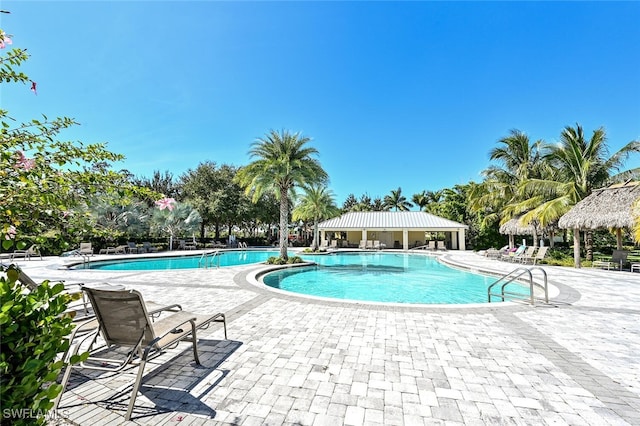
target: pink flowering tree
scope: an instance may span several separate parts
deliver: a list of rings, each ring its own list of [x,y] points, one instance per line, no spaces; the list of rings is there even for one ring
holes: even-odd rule
[[[152,233],[158,235],[168,236],[169,240],[169,249],[173,250],[173,242],[176,237],[195,234],[198,230],[202,219],[196,209],[186,203],[178,203],[172,198],[165,197],[155,202],[156,207],[151,215],[150,228]]]

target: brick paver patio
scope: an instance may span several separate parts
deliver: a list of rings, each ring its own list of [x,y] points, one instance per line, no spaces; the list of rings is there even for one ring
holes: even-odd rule
[[[135,370],[120,375],[75,372],[56,415],[60,424],[94,425],[127,423],[145,425],[175,424],[188,425],[219,424],[264,425],[494,425],[640,425],[640,273],[544,266],[555,289],[552,306],[511,304],[475,305],[468,307],[408,306],[322,301],[280,294],[251,284],[256,265],[213,269],[137,272],[64,270],[56,269],[66,258],[18,262],[35,279],[119,283],[142,292],[146,300],[167,304],[178,303],[191,312],[227,312],[230,340],[224,340],[220,324],[201,331],[199,345],[203,366],[195,366],[189,343],[184,343],[150,362],[131,422],[123,422]],[[510,271],[515,265],[485,258],[472,252],[447,252],[442,259],[475,270]]]

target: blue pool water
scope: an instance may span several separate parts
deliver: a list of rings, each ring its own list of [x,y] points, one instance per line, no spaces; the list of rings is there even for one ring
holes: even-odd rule
[[[414,254],[370,252],[363,253],[357,252],[319,255],[299,253],[304,260],[314,262],[318,265],[283,269],[265,274],[262,278],[263,284],[278,289],[308,295],[339,299],[380,302],[391,302],[413,304],[462,304],[487,302],[487,288],[496,278],[454,269],[440,263],[434,257]],[[166,257],[130,259],[91,262],[75,268],[128,271],[133,270],[158,270],[200,268],[204,261],[200,254]],[[205,259],[209,267],[242,265],[264,262],[270,257],[280,255],[278,250],[250,250],[246,251],[224,251]],[[518,291],[519,286],[515,284],[509,291]]]
[[[271,287],[302,294],[331,298],[365,301],[406,303],[413,304],[454,304],[487,303],[487,287],[497,278],[467,272],[447,267],[430,256],[403,254],[363,253],[361,254],[319,255],[303,255],[304,258],[316,262],[318,266],[290,268],[269,273],[262,277],[263,283]]]
[[[121,270],[155,270],[178,269],[189,269],[203,267],[205,261],[208,267],[220,267],[241,265],[264,262],[270,257],[279,255],[279,251],[271,250],[248,250],[246,251],[228,251],[220,252],[214,256],[209,254],[204,260],[201,255],[190,255],[166,257],[131,259],[121,259],[109,261],[101,261],[91,262],[85,265],[77,265],[77,269]]]

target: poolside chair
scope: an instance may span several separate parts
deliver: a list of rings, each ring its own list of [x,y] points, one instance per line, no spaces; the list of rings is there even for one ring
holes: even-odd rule
[[[85,338],[75,346],[71,356],[79,354],[84,343],[89,343],[89,359],[71,367],[65,373],[62,380],[62,394],[67,385],[70,374],[75,369],[89,369],[112,372],[120,372],[132,363],[136,354],[139,358],[137,375],[133,385],[131,399],[124,420],[130,420],[138,392],[142,383],[145,366],[150,357],[160,354],[167,348],[171,347],[182,341],[192,341],[193,353],[196,364],[200,365],[197,348],[197,330],[208,327],[212,322],[223,322],[225,340],[227,338],[226,319],[223,313],[202,315],[183,311],[174,312],[153,322],[146,307],[141,294],[134,290],[110,290],[87,288],[82,288],[87,294],[95,311],[99,329]],[[117,347],[127,348],[128,352],[121,359],[113,358],[105,358],[107,352]],[[104,345],[94,348],[100,336],[104,341]]]
[[[154,253],[158,251],[158,250],[156,247],[152,246],[150,242],[143,242],[142,245],[142,251],[146,253]]]
[[[435,251],[436,249],[436,242],[435,240],[431,240],[427,242],[429,243],[428,244],[427,249],[430,250]]]
[[[33,244],[35,245],[31,245],[28,249],[24,250],[14,250],[14,251],[10,256],[10,261],[12,261],[17,257],[22,257],[27,260],[30,260],[32,256],[39,256],[41,261],[42,260],[42,256],[40,251],[37,245]]]
[[[437,241],[437,250],[447,251],[445,250],[447,250],[445,241]]]
[[[106,247],[108,248],[103,248],[99,250],[99,254],[115,254],[116,247]]]
[[[632,263],[630,267],[630,272],[633,272],[637,270],[639,273],[640,271],[640,263]]]
[[[375,248],[373,246],[373,241],[371,240],[367,240],[366,242],[365,249],[371,249]]]
[[[382,243],[378,240],[374,240],[373,244],[373,248],[377,250],[382,250],[380,249],[386,248],[386,245]]]
[[[629,252],[625,250],[613,250],[611,258],[606,260],[594,260],[592,263],[592,267],[596,267],[605,269],[609,270],[613,268],[621,270],[626,262]]]
[[[84,255],[91,256],[94,254],[91,242],[82,242],[84,243],[80,243],[80,246],[78,250],[78,254],[80,255]]]
[[[197,249],[197,243],[195,237],[192,238],[194,239],[190,242],[185,242],[183,249],[188,250],[193,250]]]
[[[537,247],[533,246],[528,246],[522,254],[514,257],[512,260],[515,262],[525,263],[529,261],[533,262],[533,259],[537,249]]]
[[[127,249],[128,253],[132,254],[133,253],[139,253],[139,250],[135,242],[127,242]]]
[[[365,249],[366,247],[366,245],[367,241],[365,240],[360,240],[359,247],[357,248],[361,249]]]
[[[547,246],[542,246],[544,247],[540,247],[533,258],[533,265],[537,264],[538,261],[542,260],[546,257],[549,247]]]
[[[120,245],[116,247],[114,251],[114,254],[126,254],[128,249],[128,246],[126,245]]]

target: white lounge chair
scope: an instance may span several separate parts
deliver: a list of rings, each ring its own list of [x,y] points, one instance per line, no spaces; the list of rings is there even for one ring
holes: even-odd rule
[[[41,261],[42,260],[42,256],[40,251],[37,245],[36,246],[35,244],[30,246],[27,250],[16,250],[11,254],[10,259],[12,261],[17,257],[22,257],[27,260],[31,260],[31,257],[35,256],[39,256]]]

